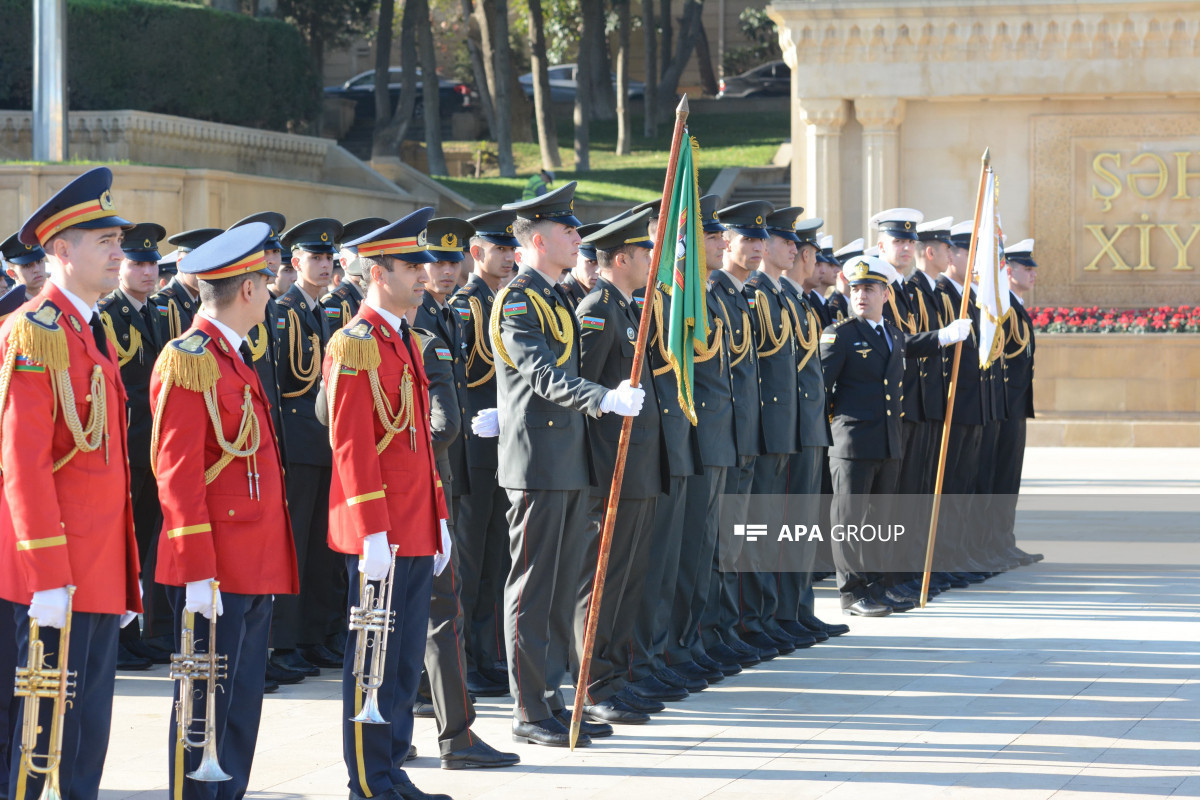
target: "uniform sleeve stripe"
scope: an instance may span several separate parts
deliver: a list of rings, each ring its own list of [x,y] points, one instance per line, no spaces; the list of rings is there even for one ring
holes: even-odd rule
[[[348,498],[346,501],[347,506],[353,506],[358,504],[375,500],[382,499],[385,497],[385,493],[382,489],[378,491],[372,492]]]
[[[25,551],[57,546],[64,546],[68,543],[66,535],[60,535],[41,539],[17,541],[17,551]]]
[[[207,523],[171,529],[166,532],[169,539],[175,538],[192,534],[212,532],[211,525]]]

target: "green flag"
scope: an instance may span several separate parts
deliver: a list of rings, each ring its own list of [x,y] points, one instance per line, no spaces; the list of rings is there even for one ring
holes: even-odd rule
[[[657,279],[671,297],[669,323],[667,327],[665,344],[671,365],[676,374],[680,406],[692,423],[696,422],[693,391],[694,359],[697,344],[703,349],[708,341],[705,308],[705,252],[699,204],[698,177],[695,155],[699,148],[697,140],[687,135],[687,144],[680,153],[668,212],[660,217],[660,224],[674,224],[674,248],[670,243],[671,227],[665,230],[663,251],[659,256]]]

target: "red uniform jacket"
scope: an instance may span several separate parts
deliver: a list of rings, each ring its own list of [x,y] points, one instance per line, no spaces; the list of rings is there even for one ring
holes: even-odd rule
[[[222,591],[240,594],[294,594],[298,592],[297,562],[285,498],[282,466],[271,420],[269,401],[258,376],[211,321],[197,315],[190,329],[164,349],[156,364],[151,383],[151,404],[155,414],[155,438],[152,447],[164,522],[158,545],[156,581],[175,586],[214,577],[220,581]],[[233,457],[207,486],[204,474],[225,456],[207,406],[206,395],[214,396],[225,442],[234,450],[249,450],[251,441],[238,445],[248,390],[259,433],[259,444],[253,458]],[[163,403],[164,384],[169,376],[171,385]]]
[[[387,532],[389,542],[398,546],[397,556],[428,556],[440,550],[439,520],[447,517],[445,501],[434,458],[429,423],[428,383],[415,340],[410,351],[399,336],[373,308],[364,305],[357,316],[331,338],[322,370],[329,397],[333,469],[330,499],[329,544],[333,550],[350,554],[362,553],[362,540],[372,533]],[[387,434],[375,404],[370,377],[372,365],[377,369],[380,387],[394,417],[406,403],[404,387],[410,386],[412,429],[393,436],[382,453],[377,453],[377,445]]]
[[[141,609],[138,576],[139,564],[130,503],[124,391],[117,362],[107,345],[103,353],[98,347],[88,321],[56,286],[48,282],[40,294],[11,315],[0,329],[0,364],[9,378],[6,396],[0,397],[0,464],[4,489],[0,501],[0,598],[29,605],[33,592],[75,584],[73,609],[89,613],[118,613]],[[75,414],[86,437],[93,405],[93,379],[98,377],[104,400],[107,437],[92,452],[77,451],[56,472],[54,466],[74,451],[77,443],[69,428],[64,405],[51,379],[63,367],[69,372]]]

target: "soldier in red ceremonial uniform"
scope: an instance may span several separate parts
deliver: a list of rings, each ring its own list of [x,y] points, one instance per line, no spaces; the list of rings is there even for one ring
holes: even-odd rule
[[[169,762],[171,798],[241,798],[248,784],[260,719],[273,595],[298,592],[295,554],[284,495],[283,469],[271,416],[269,396],[254,367],[247,332],[262,320],[269,295],[265,246],[271,231],[267,223],[255,222],[227,231],[193,251],[179,267],[197,277],[202,308],[186,332],[167,346],[156,363],[151,386],[154,426],[151,450],[165,520],[158,545],[156,580],[165,585],[174,616],[176,637],[180,642],[185,611],[194,615],[194,637],[200,652],[214,652],[226,659],[212,718],[218,762],[231,780],[204,783],[184,777],[201,763],[202,748],[186,747],[176,734],[177,713],[172,714]],[[195,683],[193,716],[198,720],[206,716],[207,685],[202,681]],[[215,641],[209,629],[216,620]]]
[[[63,796],[76,800],[96,798],[109,737],[119,624],[131,621],[141,609],[138,576],[139,565],[129,493],[124,390],[96,308],[97,300],[117,287],[122,229],[132,224],[116,214],[110,194],[112,173],[101,166],[75,179],[46,202],[22,225],[20,241],[45,249],[51,277],[39,294],[6,320],[0,331],[0,466],[4,490],[0,496],[0,612],[12,615],[17,626],[17,664],[28,663],[30,622],[36,622],[52,667],[60,650],[59,636],[70,603],[72,615],[68,669],[75,673],[75,696],[64,717],[60,785]],[[20,747],[13,747],[9,790],[13,800],[38,797],[43,779],[22,769]],[[38,753],[46,753],[52,709],[50,700],[42,700]]]
[[[344,755],[348,770],[351,800],[384,796],[391,798],[448,798],[424,793],[411,782],[402,767],[409,750],[413,728],[413,710],[424,655],[433,576],[450,562],[450,538],[445,522],[447,511],[432,449],[427,378],[420,357],[420,347],[403,316],[421,302],[426,277],[422,265],[434,259],[425,249],[424,229],[433,212],[428,207],[346,244],[357,248],[368,290],[360,312],[330,339],[322,368],[328,401],[333,472],[329,503],[329,546],[346,556],[352,607],[360,604],[360,573],[371,581],[383,581],[394,567],[390,610],[395,613],[394,628],[388,637],[377,700],[385,725],[350,721],[363,709],[365,691],[354,676],[355,633],[346,647],[343,682]]]

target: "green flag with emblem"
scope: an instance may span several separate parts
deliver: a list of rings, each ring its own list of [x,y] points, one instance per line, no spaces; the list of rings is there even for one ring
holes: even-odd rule
[[[694,360],[697,345],[703,350],[707,341],[705,305],[705,279],[706,273],[704,239],[700,211],[696,154],[700,147],[694,137],[687,136],[687,145],[681,148],[669,208],[660,218],[660,224],[675,226],[665,231],[662,251],[659,255],[657,279],[671,298],[669,320],[665,321],[665,349],[677,379],[680,406],[691,422],[696,423],[693,392]],[[671,247],[671,233],[675,243]]]

